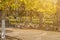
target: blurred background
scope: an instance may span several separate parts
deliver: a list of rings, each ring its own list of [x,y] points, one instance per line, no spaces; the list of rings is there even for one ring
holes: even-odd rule
[[[5,19],[5,24],[6,28],[13,28],[26,29],[36,29],[49,30],[56,31],[60,31],[60,0],[0,0],[0,28],[2,24],[1,21],[3,19]]]

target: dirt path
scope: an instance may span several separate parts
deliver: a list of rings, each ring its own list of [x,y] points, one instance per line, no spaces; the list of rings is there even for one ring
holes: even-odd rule
[[[23,40],[60,40],[60,32],[47,31],[37,30],[29,29],[25,30],[27,29],[16,29],[10,28],[8,29],[7,27],[7,30],[11,30],[11,32],[7,32],[6,35],[13,37],[20,38]]]

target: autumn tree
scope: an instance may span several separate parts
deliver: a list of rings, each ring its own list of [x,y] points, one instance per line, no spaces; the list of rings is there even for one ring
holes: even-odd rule
[[[34,22],[33,20],[35,20],[35,24],[36,22],[38,23],[39,22],[39,23],[42,22],[46,24],[47,23],[47,24],[52,24],[57,21],[56,20],[58,19],[56,18],[56,11],[57,11],[57,0],[2,0],[2,2],[0,2],[0,9],[3,10],[4,13],[6,13],[7,16],[7,18],[9,21],[17,21],[20,22],[20,20],[22,20],[24,22],[24,20],[21,19],[25,19],[26,21],[27,19],[30,20],[30,22]],[[19,19],[19,21],[17,19]],[[38,20],[37,22],[36,20]],[[23,18],[23,17],[25,17]],[[28,18],[26,19],[26,18]],[[41,20],[43,20],[41,21]],[[11,14],[12,13],[12,14]],[[12,22],[13,23],[13,22]],[[16,23],[16,22],[15,22]]]

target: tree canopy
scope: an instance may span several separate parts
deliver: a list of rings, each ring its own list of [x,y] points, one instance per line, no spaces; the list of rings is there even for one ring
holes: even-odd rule
[[[31,10],[29,11],[33,10],[31,13],[30,11],[31,15],[33,13],[34,16],[35,14],[33,11],[37,11],[36,12],[36,13],[37,14],[41,14],[42,13],[44,15],[48,15],[46,14],[51,15],[52,15],[56,13],[57,11],[57,0],[0,0],[0,10],[2,10],[3,11],[8,9],[9,10],[8,13],[9,11],[11,15],[11,11],[15,16],[18,14],[20,18],[21,15],[25,15],[25,12],[27,15],[26,11],[27,11]],[[37,13],[37,12],[41,12],[39,13]],[[14,10],[15,10],[15,11],[14,12]],[[12,17],[13,17],[13,16],[12,15]],[[38,16],[36,16],[36,17],[37,17]]]

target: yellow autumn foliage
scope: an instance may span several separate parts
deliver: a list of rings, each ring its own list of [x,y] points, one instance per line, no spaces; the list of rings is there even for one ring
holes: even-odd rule
[[[4,10],[5,7],[8,6],[10,7],[8,8],[12,7],[10,8],[14,10],[20,7],[23,2],[25,3],[24,7],[25,5],[25,10],[37,10],[35,11],[40,12],[44,14],[44,15],[47,14],[51,15],[56,13],[57,9],[57,0],[8,0],[10,1],[6,0],[1,3],[0,4],[0,10]],[[16,21],[16,19],[10,18],[12,19],[8,19],[11,21],[12,20]],[[33,22],[35,20],[34,18]],[[50,22],[49,20],[48,22]],[[23,8],[23,7],[22,6],[22,8]],[[19,8],[19,10],[20,10],[20,9]],[[36,17],[36,19],[37,19],[37,18]],[[39,18],[38,19],[39,21]]]
[[[25,3],[25,8],[26,10],[36,10],[36,11],[39,11],[44,13],[55,13],[57,9],[57,0],[11,0],[9,1],[9,0],[6,0],[5,3],[2,3],[3,4],[3,6],[2,5],[0,5],[0,9],[1,9],[1,6],[2,6],[2,9],[3,9],[3,6],[5,7],[6,5],[10,6],[12,9],[18,8],[23,1]],[[5,4],[5,5],[4,5]]]
[[[45,13],[50,13],[51,14],[56,13],[57,7],[57,3],[56,5],[57,1],[55,0],[26,0],[24,1],[25,3],[27,11],[28,10],[32,10],[30,9],[38,11]]]

